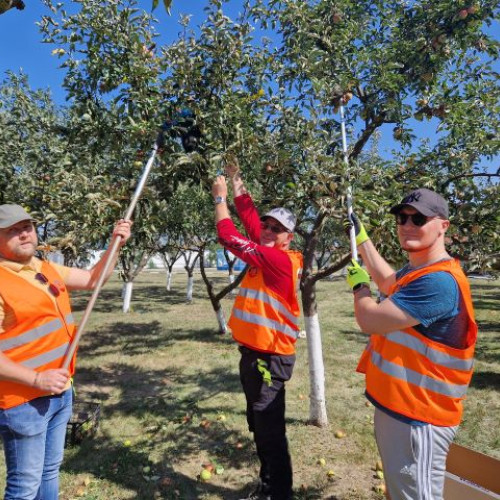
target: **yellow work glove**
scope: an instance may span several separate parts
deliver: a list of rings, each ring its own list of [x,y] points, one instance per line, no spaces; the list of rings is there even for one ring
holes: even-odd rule
[[[363,285],[369,285],[370,279],[368,272],[359,265],[358,262],[353,259],[351,261],[352,265],[347,268],[347,275],[346,279],[348,284],[352,289],[354,291]]]
[[[349,237],[351,227],[354,226],[355,233],[356,237],[356,245],[358,246],[370,239],[363,225],[357,216],[353,212],[351,215],[351,220],[348,218],[344,220],[343,224],[346,232]]]

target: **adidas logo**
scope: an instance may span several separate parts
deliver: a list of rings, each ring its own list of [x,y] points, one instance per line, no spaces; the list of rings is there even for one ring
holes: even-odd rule
[[[412,476],[413,475],[411,470],[409,466],[407,465],[404,465],[400,471],[400,474],[408,475]]]

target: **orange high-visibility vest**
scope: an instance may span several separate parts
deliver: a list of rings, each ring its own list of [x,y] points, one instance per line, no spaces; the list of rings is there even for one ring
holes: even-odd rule
[[[416,270],[405,275],[392,286],[389,296],[412,281],[428,273],[443,271],[450,273],[456,280],[461,293],[468,317],[468,325],[465,348],[454,348],[429,339],[412,328],[408,328],[382,335],[371,335],[369,343],[360,360],[357,371],[366,374],[366,391],[376,401],[384,407],[407,417],[440,426],[454,426],[460,423],[463,410],[462,402],[464,398],[472,376],[475,344],[477,336],[477,332],[469,284],[458,262],[454,260],[447,260]]]
[[[286,251],[292,263],[292,274],[294,295],[291,303],[286,299],[267,287],[264,281],[262,270],[257,268],[250,268],[242,281],[228,324],[232,331],[233,338],[241,344],[253,349],[260,351],[286,355],[294,354],[295,350],[294,345],[297,339],[299,331],[298,319],[300,314],[297,293],[303,266],[303,258],[301,252],[291,251]]]
[[[56,305],[47,293],[6,268],[0,266],[0,281],[2,285],[0,291],[6,307],[11,308],[15,313],[16,323],[0,335],[0,351],[13,361],[39,372],[49,369],[60,368],[67,350],[75,331],[75,324],[71,311],[69,295],[61,277],[49,263],[43,261],[41,271],[49,281],[59,289],[60,293],[56,300]],[[6,380],[0,380],[0,408],[5,409],[14,407],[36,398],[48,394],[29,386]],[[74,374],[75,354],[69,368],[70,374]]]

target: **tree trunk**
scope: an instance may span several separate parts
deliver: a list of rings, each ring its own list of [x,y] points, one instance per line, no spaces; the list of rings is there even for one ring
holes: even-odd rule
[[[122,310],[124,313],[128,313],[130,309],[131,300],[133,287],[133,281],[128,281],[123,284],[122,292],[123,300],[123,305]]]
[[[216,311],[217,318],[219,327],[219,332],[222,334],[226,334],[228,331],[227,325],[225,317],[224,312],[220,303],[220,301],[218,305],[219,307]]]
[[[305,325],[307,338],[310,382],[310,399],[309,418],[311,423],[319,427],[324,427],[328,425],[328,419],[326,410],[325,389],[325,373],[323,359],[321,334],[318,314],[311,316],[305,316]]]
[[[317,235],[325,215],[321,213],[315,221],[315,225],[310,233],[304,234],[304,245],[303,249],[304,261],[301,283],[301,289],[302,309],[304,314],[308,351],[310,378],[310,423],[319,427],[325,427],[328,423],[325,398],[325,382],[321,335],[320,327],[317,309],[316,292],[316,277],[313,272],[315,251],[318,243]]]
[[[186,298],[187,302],[192,302],[193,294],[193,287],[194,279],[193,275],[188,275],[187,291],[187,295]]]
[[[173,270],[167,270],[167,275],[166,290],[170,292],[171,290],[172,280]]]

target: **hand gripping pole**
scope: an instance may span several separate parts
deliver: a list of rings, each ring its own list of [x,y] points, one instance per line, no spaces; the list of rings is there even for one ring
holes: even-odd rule
[[[342,143],[343,149],[344,160],[348,173],[349,171],[349,161],[347,149],[347,144],[345,123],[344,114],[344,109],[343,105],[340,106],[341,124]],[[355,229],[353,224],[352,224],[349,232],[351,253],[352,258],[357,261],[358,259],[358,255],[356,241]],[[351,217],[353,212],[352,205],[352,188],[349,183],[347,190],[346,200],[348,217],[351,222]]]
[[[112,241],[105,263],[94,288],[90,299],[78,327],[77,331],[70,344],[67,350],[63,361],[62,368],[68,369],[69,365],[78,346],[79,341],[83,333],[91,313],[104,282],[104,281],[120,243],[121,237],[115,237]],[[123,219],[131,219],[135,207],[141,195],[145,185],[159,148],[162,147],[164,139],[162,129],[159,133],[155,142],[150,156],[142,173],[129,206]]]

